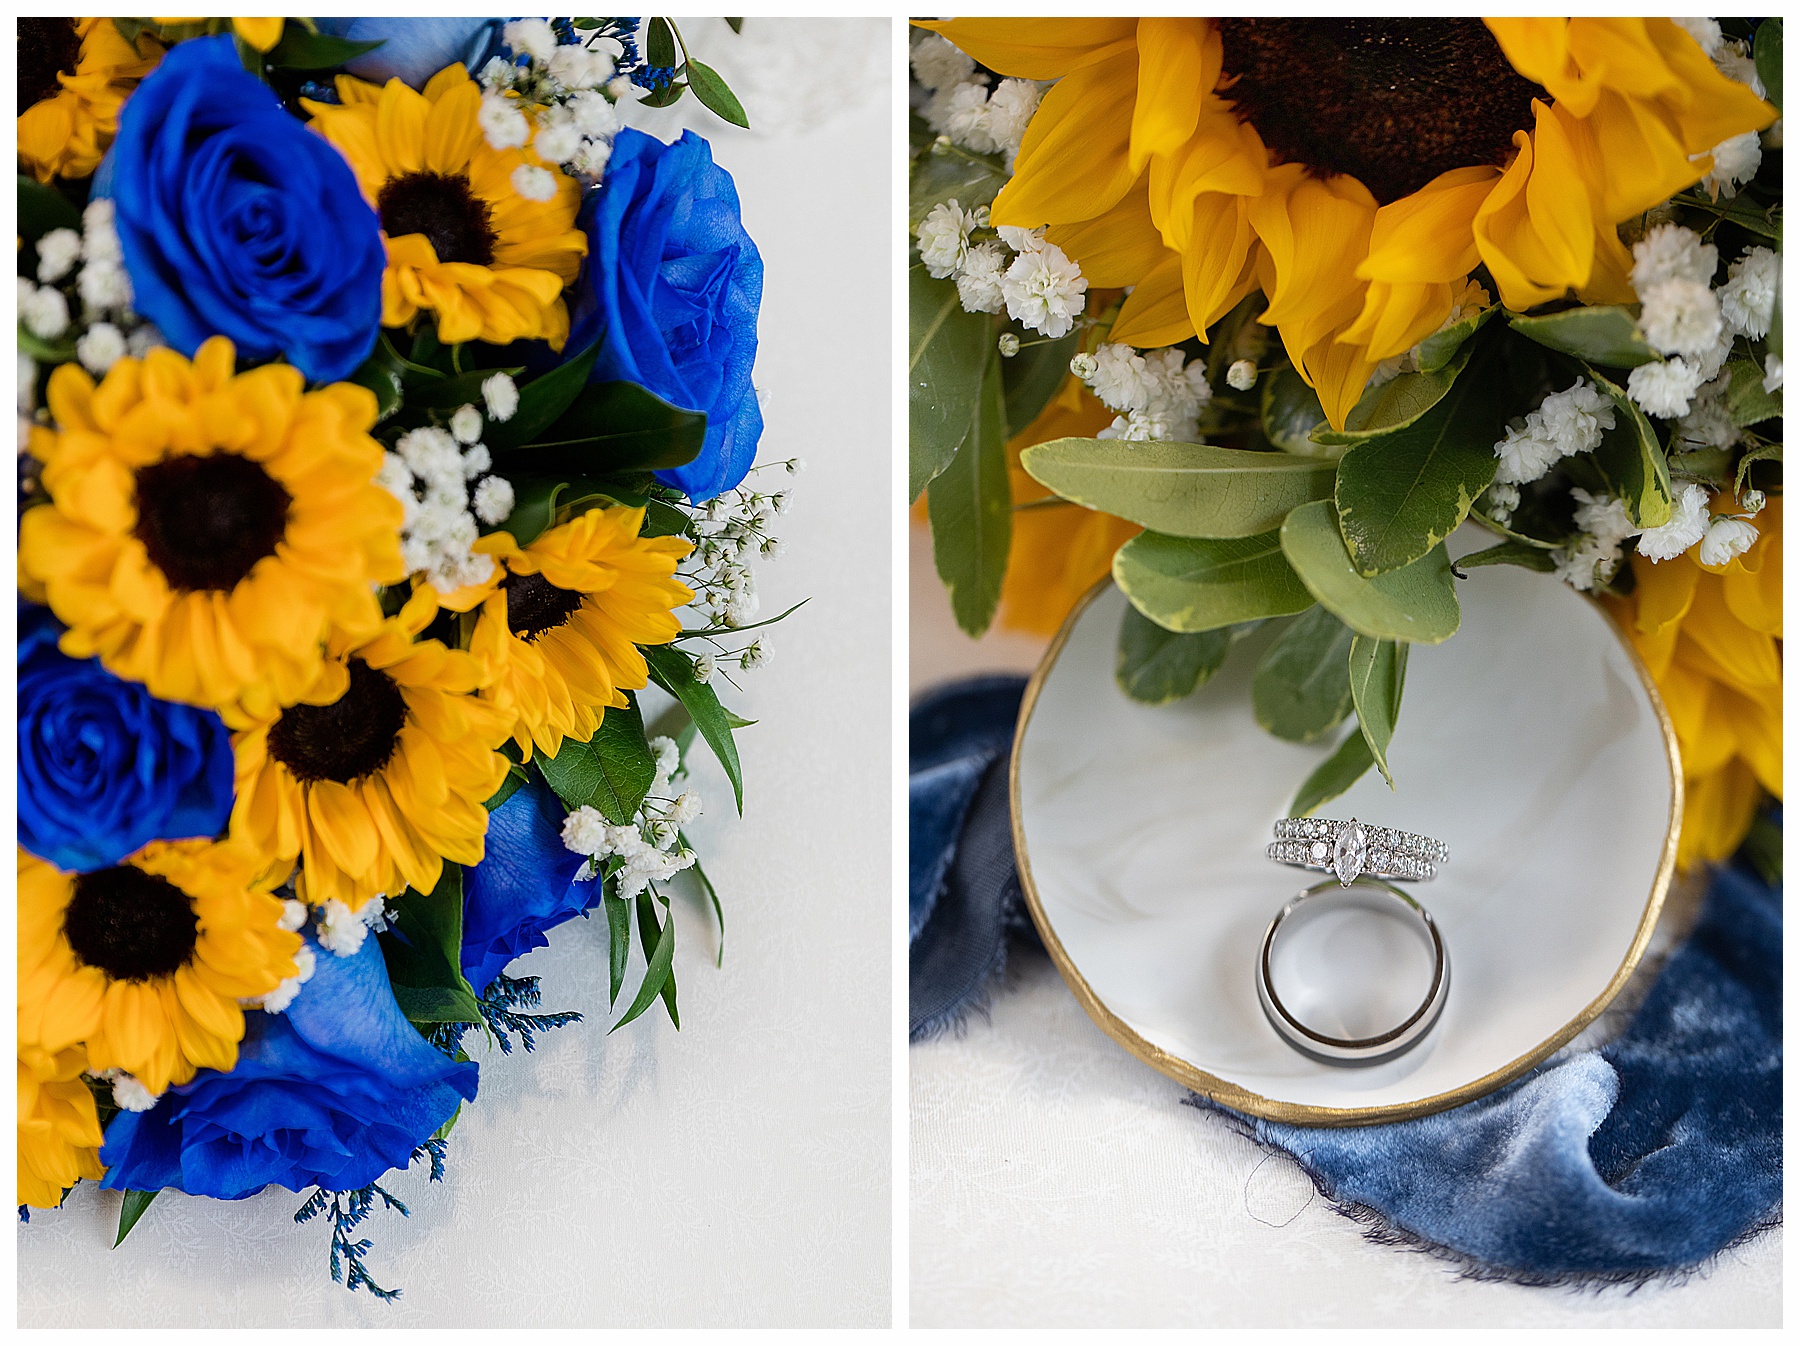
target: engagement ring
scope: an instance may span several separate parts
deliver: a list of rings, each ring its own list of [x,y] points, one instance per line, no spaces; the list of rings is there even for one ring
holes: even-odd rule
[[[1334,873],[1342,886],[1349,887],[1359,876],[1404,880],[1430,880],[1436,876],[1436,864],[1449,860],[1449,847],[1431,837],[1362,824],[1354,818],[1348,821],[1313,818],[1288,818],[1275,823],[1275,840],[1265,851],[1270,859],[1299,867]]]

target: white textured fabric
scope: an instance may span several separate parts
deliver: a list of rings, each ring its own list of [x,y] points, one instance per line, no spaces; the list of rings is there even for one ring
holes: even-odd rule
[[[913,1326],[1773,1327],[1781,1324],[1782,1234],[1777,1230],[1731,1252],[1689,1283],[1596,1293],[1463,1280],[1453,1267],[1417,1252],[1378,1246],[1319,1197],[1296,1164],[1266,1154],[1220,1119],[1183,1105],[1186,1090],[1133,1057],[1090,1022],[1047,958],[1029,954],[1016,959],[1009,983],[962,1032],[910,1049],[910,1320]],[[957,631],[931,567],[927,531],[915,526],[912,537],[910,685],[915,695],[948,678],[989,671],[1029,671],[1045,642],[1002,630],[973,643]],[[1575,1045],[1593,1042],[1619,1021],[1611,1014]],[[1652,951],[1679,932],[1670,913]],[[1635,985],[1616,1003],[1627,1010]]]
[[[768,269],[756,382],[769,392],[764,458],[805,457],[803,475],[760,474],[794,490],[792,509],[773,522],[790,547],[758,573],[767,614],[811,595],[813,602],[771,632],[772,665],[719,689],[730,706],[760,723],[741,734],[747,817],[733,818],[728,785],[700,748],[705,813],[691,829],[727,908],[725,967],[716,970],[710,917],[692,897],[676,900],[681,1033],[659,1008],[608,1038],[605,925],[573,921],[512,971],[542,977],[546,1010],[581,1009],[588,1022],[550,1033],[533,1056],[481,1050],[481,1094],[451,1135],[446,1183],[430,1185],[418,1167],[388,1184],[413,1210],[370,1218],[372,1274],[405,1294],[390,1306],[329,1281],[326,1226],[291,1222],[302,1199],[276,1188],[239,1204],[163,1195],[119,1251],[110,1250],[120,1198],[85,1187],[63,1212],[39,1212],[18,1236],[20,1325],[313,1326],[885,1325],[891,1310],[890,721],[889,519],[891,184],[885,61],[876,61],[875,87],[860,106],[808,133],[717,141]],[[886,54],[886,24],[857,40]],[[846,25],[796,21],[796,38]],[[819,340],[833,326],[854,340]]]

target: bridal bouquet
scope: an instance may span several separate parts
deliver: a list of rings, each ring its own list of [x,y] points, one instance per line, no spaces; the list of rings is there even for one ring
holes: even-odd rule
[[[1672,714],[1688,782],[1682,864],[1730,855],[1781,786],[1781,21],[1777,19],[1142,19],[967,19],[917,25],[912,48],[910,483],[925,494],[938,568],[961,626],[977,634],[995,617],[1052,630],[1081,591],[1109,572],[1129,599],[1116,665],[1125,692],[1153,704],[1186,695],[1220,668],[1235,639],[1266,620],[1284,624],[1254,673],[1256,717],[1280,738],[1315,742],[1357,721],[1293,799],[1293,814],[1309,814],[1385,759],[1399,714],[1409,646],[1452,639],[1461,620],[1456,587],[1473,565],[1521,565],[1602,600],[1641,652]],[[1494,538],[1453,564],[1444,539],[1469,519]]]
[[[331,1274],[380,1295],[353,1230],[386,1193],[377,1180],[420,1159],[437,1179],[459,1110],[477,1098],[476,1038],[508,1050],[580,1015],[536,1013],[538,981],[506,970],[573,916],[601,915],[617,1029],[660,1004],[679,1027],[670,884],[691,881],[720,910],[687,836],[702,802],[684,778],[695,741],[716,755],[742,808],[742,775],[719,682],[764,660],[751,560],[779,551],[769,526],[788,496],[751,478],[763,422],[751,382],[763,273],[730,177],[691,131],[669,145],[624,125],[632,107],[694,94],[725,119],[746,121],[736,99],[665,19],[24,19],[19,22],[19,1202],[54,1208],[82,1178],[123,1193],[121,1240],[160,1191],[237,1200],[273,1184],[312,1195],[295,1218],[331,1217]],[[666,708],[648,724],[637,694],[654,682]]]

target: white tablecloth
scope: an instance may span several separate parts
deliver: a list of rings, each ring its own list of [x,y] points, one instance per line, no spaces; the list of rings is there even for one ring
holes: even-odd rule
[[[961,1032],[910,1049],[910,1315],[913,1326],[978,1326],[1771,1327],[1781,1325],[1781,1231],[1774,1231],[1724,1255],[1709,1272],[1684,1284],[1594,1293],[1461,1279],[1456,1269],[1421,1253],[1375,1245],[1319,1196],[1296,1164],[1266,1154],[1219,1119],[1182,1104],[1187,1091],[1127,1053],[1090,1022],[1046,957],[1016,958],[1007,983]],[[914,694],[954,676],[1034,667],[1044,642],[999,630],[974,643],[956,630],[932,569],[925,530],[913,529],[911,563],[911,683]]]
[[[677,901],[680,1033],[659,1009],[607,1038],[605,925],[575,921],[512,971],[542,977],[546,1009],[580,1009],[588,1021],[550,1034],[533,1056],[482,1051],[481,1095],[454,1129],[444,1184],[429,1184],[418,1167],[387,1184],[413,1211],[369,1219],[372,1274],[405,1294],[391,1306],[331,1284],[325,1225],[292,1223],[300,1198],[275,1188],[239,1204],[163,1195],[117,1252],[110,1249],[120,1198],[85,1185],[62,1212],[38,1212],[17,1240],[21,1325],[149,1326],[884,1325],[891,1302],[890,764],[889,472],[892,180],[886,21],[780,21],[785,31],[761,34],[751,18],[744,35],[762,50],[823,56],[854,81],[833,106],[778,108],[775,135],[742,134],[694,119],[738,182],[746,222],[768,265],[756,382],[767,391],[765,458],[805,457],[809,468],[792,482],[795,507],[777,522],[789,552],[758,572],[766,616],[810,594],[812,603],[772,632],[773,663],[726,700],[758,725],[741,733],[747,817],[733,819],[728,787],[710,762],[699,778],[708,811],[692,831],[727,906],[725,967],[715,970],[710,918],[696,900]],[[738,86],[755,122],[759,106],[748,78]]]

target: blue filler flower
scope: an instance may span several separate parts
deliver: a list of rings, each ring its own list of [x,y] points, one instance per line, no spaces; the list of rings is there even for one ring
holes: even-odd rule
[[[575,292],[568,352],[577,352],[605,333],[591,379],[635,382],[677,406],[706,412],[708,422],[703,450],[692,463],[656,475],[701,502],[739,484],[753,462],[764,423],[751,382],[763,281],[762,258],[741,223],[738,197],[730,174],[713,162],[707,142],[688,131],[670,145],[628,127],[615,140],[603,187],[583,212],[591,253]]]
[[[498,18],[323,17],[314,19],[321,34],[362,42],[380,41],[383,45],[350,61],[345,68],[358,77],[380,85],[395,77],[418,90],[437,72],[460,61],[472,75],[493,56],[501,53],[501,34],[505,20]]]
[[[426,1042],[395,1003],[378,941],[370,936],[354,955],[337,956],[313,946],[317,970],[283,1014],[248,1011],[237,1065],[229,1074],[203,1068],[190,1083],[171,1088],[149,1112],[120,1112],[108,1127],[101,1158],[110,1170],[103,1186],[115,1190],[155,1191],[168,1186],[192,1195],[239,1200],[272,1183],[297,1192],[315,1185],[333,1191],[353,1191],[408,1163],[413,1152],[450,1118],[462,1101],[476,1098],[477,1066],[454,1061]]]
[[[565,848],[560,833],[566,814],[557,796],[534,775],[490,816],[483,862],[464,871],[464,919],[461,961],[465,975],[479,996],[512,960],[547,943],[546,931],[597,906],[603,894],[599,882],[574,879],[586,858]]]
[[[71,659],[56,647],[61,628],[47,609],[21,604],[18,619],[18,828],[20,845],[66,871],[90,871],[114,866],[152,840],[215,836],[225,828],[232,807],[234,763],[227,727],[215,712],[156,699],[140,684],[120,679],[104,669],[97,659]]]
[[[344,380],[368,356],[378,335],[385,254],[379,223],[342,154],[287,112],[273,91],[242,69],[231,39],[224,35],[181,42],[125,103],[112,156],[110,187],[115,203],[117,228],[138,311],[152,320],[172,347],[190,356],[212,334],[231,338],[242,360],[260,361],[283,355],[312,381]]]

